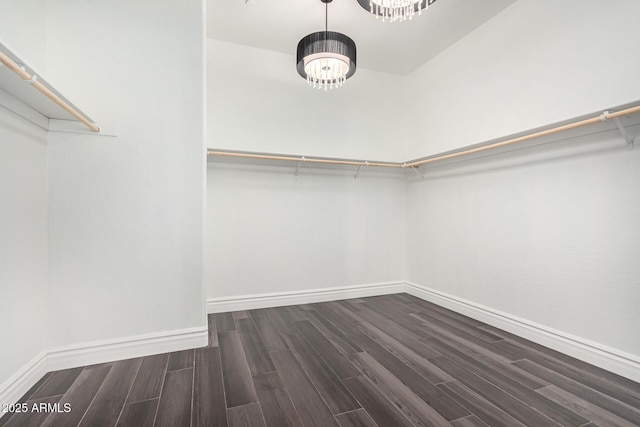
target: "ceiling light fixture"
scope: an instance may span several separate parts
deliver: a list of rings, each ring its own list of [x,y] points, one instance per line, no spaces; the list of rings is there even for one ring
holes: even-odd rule
[[[328,4],[333,0],[321,0],[325,5],[325,31],[311,33],[299,41],[297,48],[297,71],[312,87],[326,90],[341,86],[356,72],[356,46],[354,41],[344,34],[328,30]]]
[[[383,22],[388,21],[393,22],[398,21],[411,20],[417,12],[418,16],[422,14],[422,10],[427,8],[437,0],[358,0],[358,2],[363,8],[376,16],[376,19],[381,16]]]

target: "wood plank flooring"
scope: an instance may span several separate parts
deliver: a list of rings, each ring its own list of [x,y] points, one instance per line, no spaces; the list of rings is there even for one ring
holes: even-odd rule
[[[10,414],[0,418],[0,427],[27,426],[136,426],[307,427],[486,426],[640,426],[640,384],[634,382],[406,294],[401,294],[341,301],[209,315],[209,347],[47,373],[20,401],[44,410]]]

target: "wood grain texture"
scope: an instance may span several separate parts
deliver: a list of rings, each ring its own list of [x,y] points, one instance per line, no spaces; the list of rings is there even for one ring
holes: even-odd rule
[[[193,427],[200,426],[210,426],[227,427],[227,418],[225,396],[219,350],[217,347],[209,347],[195,350],[195,366],[193,394]]]
[[[428,325],[436,325],[445,328],[454,328],[458,332],[462,331],[466,332],[468,336],[472,336],[488,343],[494,343],[502,340],[503,338],[486,330],[478,328],[469,328],[464,323],[446,316],[443,316],[438,313],[428,313],[424,311],[420,311],[419,313],[412,313],[411,316],[417,319],[421,322]]]
[[[346,357],[338,351],[336,347],[308,321],[306,320],[296,322],[296,327],[315,351],[333,371],[338,378],[343,379],[360,375],[360,373]]]
[[[193,381],[193,368],[167,372],[162,394],[160,399],[159,406],[156,417],[155,426],[160,427],[190,427],[191,423],[191,412]]]
[[[526,425],[517,420],[488,401],[481,396],[465,387],[457,382],[452,382],[436,386],[445,392],[460,403],[477,417],[490,426],[495,427],[518,427]]]
[[[485,377],[492,376],[498,379],[508,377],[510,381],[518,383],[521,386],[534,390],[542,387],[548,385],[548,383],[516,367],[498,354],[493,354],[473,345],[462,346],[456,341],[445,334],[431,329],[432,337],[426,340],[435,348],[436,348],[445,356],[468,369],[477,373],[481,373]]]
[[[228,414],[229,424],[230,427],[265,427],[265,423],[259,403],[254,403],[227,409]]]
[[[472,328],[487,326],[482,322],[464,315],[455,312],[430,302],[408,294],[399,294],[394,296],[396,300],[401,301],[407,305],[415,307],[417,312],[435,313],[439,313],[452,319],[455,319],[461,322],[465,323],[466,327]]]
[[[290,351],[285,349],[270,354],[284,385],[289,392],[290,397],[304,426],[328,427],[330,426],[337,427],[338,425],[331,412],[295,358]]]
[[[278,309],[272,309],[264,309],[264,311],[277,331],[281,339],[284,344],[284,348],[289,349],[294,345],[289,341],[289,337],[300,333],[293,324],[293,320],[285,312]]]
[[[392,309],[388,303],[384,308],[380,305],[370,304],[370,306],[376,307],[376,311],[381,315],[396,322],[414,333],[419,341],[428,342],[428,338],[432,337],[434,331],[445,335],[458,342],[458,345],[467,346],[475,349],[480,353],[484,352],[490,357],[502,357],[505,362],[515,361],[520,359],[520,357],[506,350],[492,346],[492,343],[489,343],[477,337],[472,333],[476,328],[459,329],[445,322],[434,321],[422,322],[416,323],[413,319],[417,316],[404,313],[399,309]]]
[[[139,369],[128,397],[127,402],[129,403],[152,399],[159,398],[169,359],[169,354],[160,354],[158,355],[148,356],[143,358]]]
[[[236,319],[236,326],[244,351],[251,375],[254,376],[260,373],[273,372],[275,368],[271,360],[267,350],[251,318],[247,316],[246,318]]]
[[[454,363],[444,357],[433,360],[436,365],[449,372],[462,384],[476,393],[482,395],[484,399],[490,402],[524,424],[528,424],[544,426],[561,425],[557,423],[553,423],[552,419],[535,410],[527,401],[523,402],[490,382]],[[580,426],[588,421],[576,416],[580,421],[566,425]],[[547,416],[547,412],[543,411]]]
[[[203,427],[207,426],[342,427],[432,426],[451,425],[455,427],[520,426],[568,426],[583,427],[640,425],[640,384],[634,382],[470,318],[404,294],[208,315],[209,339],[208,347],[47,373],[20,401],[48,404],[71,404],[72,412],[34,412],[0,417],[0,427],[27,426],[137,426]]]
[[[379,427],[378,425],[364,409],[360,409],[348,412],[336,416],[336,419],[341,427]]]
[[[211,347],[218,347],[217,327],[216,326],[215,319],[213,314],[209,314],[207,317],[208,329],[208,346]]]
[[[452,347],[444,345],[439,340],[442,352],[447,354],[447,358],[440,358],[432,359],[431,362],[442,369],[457,373],[454,377],[476,391],[481,390],[486,392],[495,387],[506,392],[509,396],[523,402],[528,406],[535,409],[551,419],[562,425],[573,426],[580,426],[588,421],[551,400],[545,398],[534,391],[524,386],[512,378],[498,371],[479,363],[477,358],[472,357]],[[487,385],[477,381],[478,377],[490,384]],[[461,375],[469,381],[469,384],[461,379]],[[476,386],[471,386],[470,382],[474,382]],[[524,417],[524,412],[520,412]]]
[[[277,372],[271,372],[269,373],[259,374],[253,377],[258,397],[267,426],[297,427],[303,425],[288,393]]]
[[[126,404],[118,421],[117,427],[153,427],[159,403],[159,398],[142,401]]]
[[[419,373],[426,379],[433,384],[441,383],[451,381],[452,377],[433,365],[429,361],[406,346],[391,336],[383,332],[367,321],[362,321],[360,330],[379,345]],[[440,353],[433,353],[434,357]]]
[[[167,371],[173,371],[177,370],[193,368],[194,366],[194,350],[184,350],[170,353],[168,362]]]
[[[536,391],[546,397],[564,406],[585,418],[590,420],[602,427],[612,427],[616,426],[623,427],[633,427],[633,424],[603,409],[592,403],[578,397],[553,385],[551,385]]]
[[[113,366],[109,364],[102,366],[96,366],[89,368],[85,368],[77,378],[64,396],[60,400],[60,404],[69,403],[72,409],[70,413],[59,413],[51,414],[42,425],[45,427],[53,427],[66,424],[74,426],[77,426],[80,422]]]
[[[360,353],[353,355],[352,359],[369,380],[385,395],[385,397],[409,419],[413,425],[425,427],[435,425],[447,425],[448,423],[446,419],[434,409],[421,399],[397,378],[387,370],[372,357],[366,353]]]
[[[287,348],[280,334],[274,325],[271,320],[263,310],[250,310],[250,315],[253,320],[257,330],[261,337],[263,343],[268,351],[277,351]]]
[[[451,424],[454,427],[489,427],[488,425],[476,417],[472,415],[467,417],[452,421]]]
[[[550,383],[583,399],[630,422],[640,426],[640,407],[632,407],[612,397],[594,390],[587,386],[562,375],[552,370],[539,365],[529,360],[522,360],[514,363],[517,366],[535,375],[545,379]]]
[[[359,376],[342,381],[361,404],[374,421],[380,426],[412,427],[412,424],[373,383],[363,376]]]
[[[366,336],[362,336],[359,341],[360,345],[381,365],[398,379],[425,402],[431,406],[448,420],[452,420],[469,415],[469,412],[460,404],[426,380],[413,369],[391,354],[371,340],[367,341]]]
[[[101,427],[112,426],[115,424],[113,420],[117,420],[123,408],[135,377],[141,364],[142,359],[130,359],[115,363],[104,380],[102,385],[96,394],[79,426],[84,427]]]
[[[67,392],[67,391],[85,368],[81,367],[56,372],[52,372],[42,385],[30,398],[31,400],[35,400],[47,397],[61,395]]]
[[[218,334],[219,338],[221,362],[223,373],[224,386],[227,406],[229,408],[257,402],[257,398],[254,386],[239,336],[236,330],[231,331]]]
[[[385,334],[394,339],[402,342],[403,346],[407,347],[417,354],[426,359],[441,356],[438,352],[420,340],[422,332],[416,333],[418,330],[417,325],[410,330],[406,328],[398,322],[400,318],[396,318],[392,319],[390,314],[386,317],[379,313],[384,311],[378,308],[374,311],[366,304],[358,314]]]
[[[521,358],[529,360],[539,365],[580,383],[594,390],[596,390],[615,399],[625,403],[634,408],[640,408],[640,390],[635,390],[638,388],[628,386],[626,382],[624,384],[616,381],[612,381],[605,377],[605,376],[579,369],[562,361],[550,356],[535,349],[528,350],[519,343],[513,343],[509,350],[515,353],[516,349]],[[496,346],[505,344],[496,342]]]
[[[26,401],[34,399],[35,394],[49,377],[53,374],[52,372],[48,372],[33,386],[30,389],[25,395],[23,398],[23,401]],[[2,425],[1,423],[0,426]]]
[[[217,313],[213,315],[216,326],[217,331],[219,334],[235,330],[236,329],[232,313]]]
[[[573,370],[577,373],[589,373],[600,379],[624,388],[632,395],[637,397],[640,396],[640,383],[636,382],[582,361],[522,338],[501,330],[493,328],[492,332],[503,335],[506,339],[498,344],[507,346],[511,351],[521,355],[523,350],[529,354],[538,354],[543,355],[549,361],[553,361]],[[481,328],[488,328],[487,324]]]
[[[287,306],[281,308],[289,313],[289,315],[290,319],[295,322],[298,321],[308,320],[307,319],[303,310],[298,306]]]
[[[337,414],[357,409],[361,407],[341,382],[333,371],[318,354],[313,349],[301,334],[296,334],[290,337],[293,346],[291,351],[316,389],[323,399],[333,414]]]
[[[233,318],[235,322],[236,321],[240,319],[245,319],[249,318],[249,314],[248,311],[244,310],[240,310],[242,311],[236,311],[231,313]]]
[[[364,351],[360,348],[344,334],[341,330],[336,327],[315,309],[312,308],[304,311],[305,316],[313,325],[315,327],[333,343],[336,348],[346,355],[348,355]]]
[[[455,347],[469,348],[482,357],[489,360],[495,359],[505,363],[520,360],[521,356],[499,346],[494,343],[488,343],[480,339],[465,331],[443,325],[430,322],[429,323],[421,322],[420,327],[427,337],[422,338],[422,341],[430,343],[433,337],[437,337],[451,343]]]

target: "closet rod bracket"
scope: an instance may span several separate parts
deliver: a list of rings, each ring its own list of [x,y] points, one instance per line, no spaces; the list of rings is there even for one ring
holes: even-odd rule
[[[424,177],[420,172],[418,168],[420,167],[418,166],[419,167],[414,166],[410,166],[413,171],[417,174],[420,179],[424,179]]]
[[[360,173],[361,169],[363,165],[359,165],[356,171],[356,174],[354,175],[354,179],[357,179]],[[367,161],[366,160],[364,166],[369,166],[369,162]]]
[[[34,73],[35,74],[32,74],[30,78],[23,78],[23,81],[32,85],[38,80],[38,76]],[[28,73],[24,64],[20,63],[16,63],[17,66],[24,72],[28,74]]]
[[[635,142],[638,138],[637,136],[635,139],[631,137],[623,125],[618,117],[616,117],[613,119],[619,131],[620,131],[627,143],[629,150],[633,150]]]
[[[305,162],[306,160],[306,158],[304,156],[300,159],[302,160],[298,162],[296,167],[295,174],[296,178],[298,176],[299,172],[302,162]]]

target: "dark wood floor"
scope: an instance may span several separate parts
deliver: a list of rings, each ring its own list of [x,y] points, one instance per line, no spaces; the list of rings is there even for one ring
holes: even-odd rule
[[[1,418],[0,426],[228,426],[308,426],[329,427],[378,426],[383,427],[452,425],[457,427],[478,426],[640,426],[640,385],[481,323],[410,296],[403,294],[335,302],[209,315],[210,347],[49,373],[26,394],[22,402],[59,404],[60,413],[27,412]],[[70,412],[65,413],[64,404],[69,404]]]

